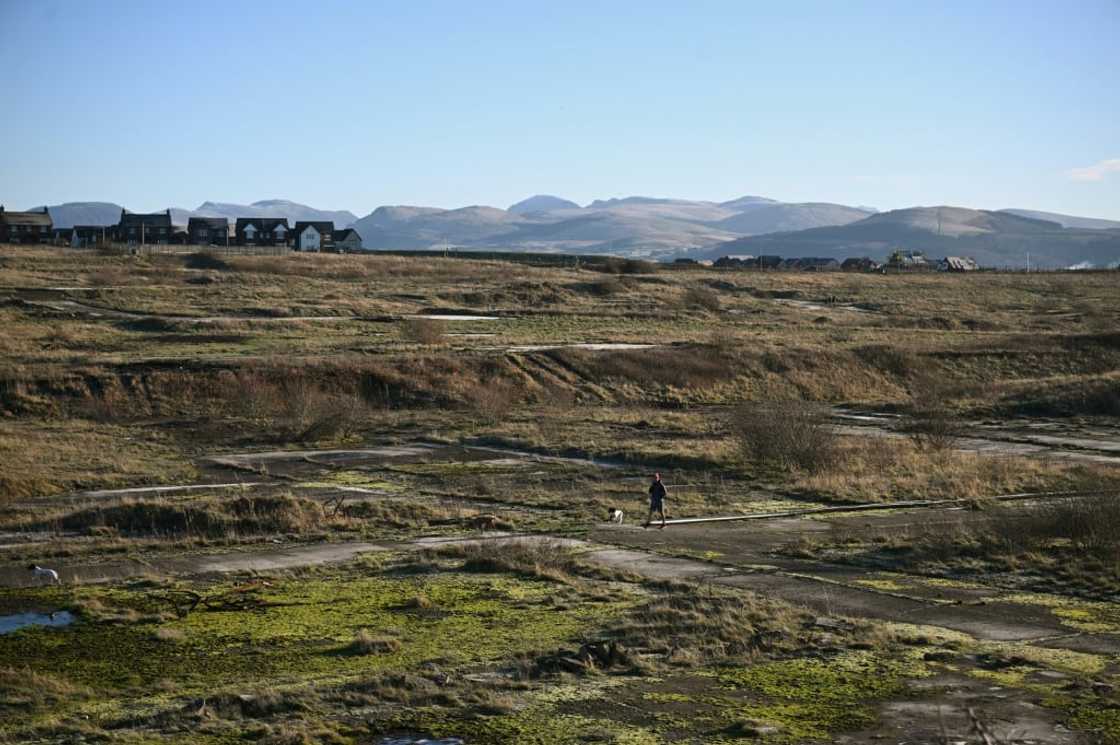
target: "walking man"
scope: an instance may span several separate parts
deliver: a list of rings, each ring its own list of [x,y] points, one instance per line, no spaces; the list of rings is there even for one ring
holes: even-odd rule
[[[647,520],[643,527],[648,528],[652,521],[654,512],[659,513],[661,520],[661,524],[659,529],[664,529],[666,522],[666,517],[664,501],[667,494],[667,490],[661,479],[661,473],[655,473],[653,480],[649,488],[650,505]]]

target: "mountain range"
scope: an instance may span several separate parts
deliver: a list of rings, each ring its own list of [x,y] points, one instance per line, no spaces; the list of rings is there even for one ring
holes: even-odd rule
[[[885,258],[892,250],[920,250],[936,256],[953,255],[973,256],[984,266],[1024,266],[1028,260],[1039,266],[1106,265],[1120,260],[1120,222],[1021,209],[990,211],[956,207],[918,207],[882,212],[870,208],[818,202],[787,202],[751,195],[720,202],[634,196],[596,200],[584,206],[557,196],[538,194],[503,209],[478,204],[454,209],[404,205],[378,207],[360,219],[350,211],[320,209],[277,198],[246,205],[206,201],[194,210],[171,208],[174,223],[184,225],[191,216],[242,217],[286,217],[290,220],[322,220],[357,229],[367,249],[413,250],[439,248],[605,254],[661,259],[681,257],[712,258],[730,254]],[[82,202],[50,206],[55,226],[116,224],[122,206],[103,202]]]
[[[1047,213],[1053,220],[1022,216],[1022,210],[989,211],[944,206],[940,207],[918,207],[882,212],[849,224],[744,237],[688,253],[691,257],[713,259],[726,255],[775,255],[785,257],[828,257],[840,259],[855,256],[866,256],[882,260],[895,250],[922,251],[931,256],[966,256],[975,258],[982,266],[1011,267],[1033,266],[1059,268],[1074,266],[1108,266],[1120,261],[1120,229],[1096,229],[1064,226],[1081,224],[1090,219]]]
[[[762,197],[750,196],[724,202],[694,201],[633,196],[595,201],[583,207],[571,201],[548,195],[535,195],[504,210],[483,205],[452,209],[410,206],[380,207],[354,224],[369,249],[415,249],[444,246],[468,249],[491,249],[578,253],[606,253],[659,259],[741,237],[781,230],[793,230],[852,222],[873,214],[873,210],[821,203],[785,203]]]

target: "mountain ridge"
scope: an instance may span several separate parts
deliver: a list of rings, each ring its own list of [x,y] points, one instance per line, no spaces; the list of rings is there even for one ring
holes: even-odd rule
[[[951,206],[906,208],[873,214],[861,220],[843,225],[743,237],[687,254],[692,257],[713,259],[730,254],[775,255],[787,258],[803,256],[842,258],[853,256],[866,256],[882,260],[895,250],[914,250],[937,256],[956,255],[974,257],[981,265],[999,267],[1046,266],[1057,268],[1084,265],[1105,266],[1120,260],[1120,231],[1066,228],[1057,222],[1022,216],[1005,211],[978,210]]]

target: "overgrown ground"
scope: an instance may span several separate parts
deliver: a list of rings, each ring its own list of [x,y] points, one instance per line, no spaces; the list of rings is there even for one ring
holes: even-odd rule
[[[990,498],[1018,492],[1115,492],[1120,473],[1108,447],[1120,440],[1120,316],[1115,273],[915,275],[757,273],[632,265],[562,268],[450,259],[373,256],[115,256],[50,249],[2,248],[0,269],[0,581],[15,577],[29,561],[87,566],[125,560],[139,563],[285,545],[373,541],[402,548],[418,536],[472,536],[489,530],[583,536],[615,507],[640,520],[650,471],[666,474],[672,517],[781,512],[855,503],[952,498],[977,511],[958,529],[857,530],[774,546],[774,556],[866,570],[863,589],[917,594],[936,580],[1032,594],[1098,634],[1113,602],[1120,572],[1110,541],[1084,527],[1115,521],[1107,502],[1087,520]],[[350,564],[257,578],[170,577],[0,592],[0,613],[71,608],[79,620],[66,629],[32,628],[0,636],[1,738],[54,740],[369,741],[396,731],[465,737],[468,742],[822,741],[881,728],[885,703],[930,698],[921,681],[997,680],[1084,736],[1120,742],[1120,723],[1108,716],[1115,661],[1110,652],[1065,652],[869,622],[834,621],[737,590],[665,584],[581,565],[572,557],[417,556],[402,549]],[[882,438],[842,424],[841,410],[897,415]],[[587,642],[625,647],[590,675],[569,663]],[[643,545],[643,550],[719,560],[715,527],[709,545]],[[87,495],[91,489],[234,483],[217,489]],[[1059,457],[1012,448],[1040,431]]]

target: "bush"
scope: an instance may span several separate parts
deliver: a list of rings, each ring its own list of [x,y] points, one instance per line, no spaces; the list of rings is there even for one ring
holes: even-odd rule
[[[711,290],[698,287],[687,289],[682,298],[682,304],[685,308],[704,310],[712,312],[716,312],[720,310],[721,304],[718,294]]]
[[[619,274],[648,274],[657,272],[657,265],[649,261],[633,259],[625,259],[617,257],[610,257],[600,263],[587,265],[591,268],[608,273]]]
[[[468,394],[469,403],[480,422],[491,425],[499,423],[507,418],[521,398],[521,393],[512,384],[499,380],[483,381]]]
[[[422,318],[412,318],[402,322],[400,328],[400,335],[402,340],[423,345],[435,345],[443,342],[446,334],[446,324],[442,321],[436,319]]]
[[[1051,546],[1055,541],[1067,541],[1075,550],[1089,554],[1114,558],[1120,556],[1120,499],[1115,492],[1092,496],[1061,498],[1043,502],[1027,508],[998,510],[988,522],[988,530],[1004,544],[1020,552]]]
[[[401,647],[401,642],[394,638],[373,636],[368,630],[360,629],[355,635],[354,641],[351,646],[351,650],[357,654],[385,654],[399,651]]]
[[[217,270],[224,271],[233,268],[230,264],[212,252],[200,252],[187,255],[184,259],[184,264],[186,268],[204,270]]]
[[[730,423],[730,428],[744,456],[749,460],[762,463],[772,463],[786,469],[798,468],[811,473],[818,473],[835,464],[839,456],[838,437],[829,424],[826,410],[821,406],[796,400],[745,404],[736,409]]]
[[[940,452],[955,448],[964,433],[964,423],[949,411],[939,407],[922,406],[903,419],[902,426],[912,440],[919,448]]]

